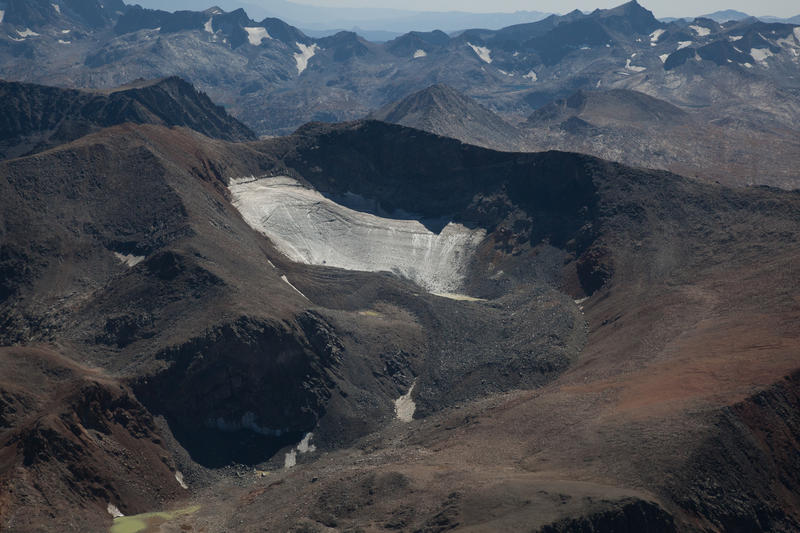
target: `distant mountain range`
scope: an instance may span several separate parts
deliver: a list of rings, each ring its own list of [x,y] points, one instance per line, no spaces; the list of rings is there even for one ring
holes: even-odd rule
[[[506,151],[529,151],[560,150],[586,153],[640,167],[659,168],[731,185],[767,184],[790,189],[800,186],[796,171],[800,164],[800,137],[791,129],[764,130],[745,121],[709,120],[707,116],[694,110],[690,113],[674,105],[643,93],[626,89],[581,89],[565,98],[555,100],[537,109],[523,122],[514,126],[468,97],[449,87],[436,85],[386,106],[368,117],[458,139],[466,143]]]
[[[682,107],[701,109],[714,108],[713,118],[746,119],[766,126],[798,124],[800,109],[795,93],[800,89],[800,80],[795,74],[800,63],[800,30],[794,25],[763,22],[753,19],[722,23],[707,18],[663,23],[635,1],[586,14],[579,11],[497,29],[473,28],[451,34],[441,31],[411,31],[382,43],[370,42],[352,31],[316,38],[274,16],[255,21],[243,10],[165,11],[96,0],[0,0],[4,15],[0,27],[0,70],[8,80],[102,89],[128,84],[134,80],[181,76],[220,103],[259,135],[287,134],[309,120],[331,122],[361,118],[375,110],[435,84],[445,84],[469,96],[513,125],[521,123],[537,108],[582,89],[617,88],[639,91]]]

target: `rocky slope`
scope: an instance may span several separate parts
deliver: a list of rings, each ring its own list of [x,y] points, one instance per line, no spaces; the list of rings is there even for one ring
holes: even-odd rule
[[[156,124],[168,126],[186,126],[211,137],[234,141],[253,140],[256,136],[246,126],[229,116],[224,109],[212,103],[206,95],[198,92],[189,84],[177,77],[153,81],[140,81],[128,86],[107,91],[82,91],[11,82],[0,82],[0,126],[2,130],[0,141],[0,157],[12,157],[36,152],[71,141],[103,128],[127,122],[142,124]]]
[[[798,259],[799,195],[768,188],[736,190],[569,153],[522,154],[492,151],[400,126],[368,121],[339,125],[310,124],[289,137],[241,144],[214,140],[187,129],[128,124],[106,129],[39,154],[0,162],[3,288],[0,317],[3,326],[2,447],[0,498],[5,530],[49,529],[53,512],[64,519],[58,530],[82,530],[78,524],[110,522],[109,502],[127,514],[199,504],[195,514],[181,516],[175,527],[213,530],[448,529],[541,530],[792,530],[800,521],[792,476],[796,439],[797,305],[790,266]],[[404,272],[367,272],[287,259],[269,240],[269,219],[247,219],[232,201],[243,178],[256,182],[288,178],[340,206],[380,220],[417,221],[436,234],[443,219],[486,233],[469,257],[459,295],[437,296],[412,282]],[[345,219],[341,250],[352,250],[361,233],[348,234]],[[29,365],[52,369],[32,380]],[[184,498],[177,472],[190,489]],[[43,455],[44,441],[58,447]],[[29,504],[47,500],[54,509]]]
[[[504,150],[518,150],[522,145],[520,132],[497,115],[466,96],[445,85],[435,85],[386,106],[370,114],[367,118],[412,127],[479,146]]]

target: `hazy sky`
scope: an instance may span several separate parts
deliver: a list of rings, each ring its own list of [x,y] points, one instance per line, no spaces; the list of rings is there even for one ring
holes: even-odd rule
[[[606,8],[621,4],[624,0],[605,1],[579,0],[403,0],[293,0],[298,3],[337,7],[382,7],[414,10],[437,11],[508,12],[523,10],[562,13],[576,8],[585,11],[597,8]],[[736,9],[753,15],[762,16],[769,15],[787,17],[800,14],[800,2],[796,0],[761,0],[757,2],[742,0],[640,0],[640,4],[654,12],[657,17],[684,16],[695,16],[723,9]]]

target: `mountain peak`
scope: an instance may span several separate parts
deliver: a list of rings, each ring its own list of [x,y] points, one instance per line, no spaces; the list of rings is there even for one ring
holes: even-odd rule
[[[507,123],[500,117],[474,100],[446,84],[437,83],[410,95],[397,102],[392,103],[369,115],[370,119],[402,125],[457,139],[470,144],[487,147],[504,148],[517,145],[520,140],[519,134],[514,127]]]

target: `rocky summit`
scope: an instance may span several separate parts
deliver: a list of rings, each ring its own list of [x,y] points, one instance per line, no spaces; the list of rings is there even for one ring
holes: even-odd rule
[[[244,10],[168,11],[113,2],[0,0],[0,415],[0,532],[294,531],[781,532],[800,530],[800,306],[797,278],[800,255],[800,144],[797,132],[800,29],[790,23],[722,16],[663,22],[636,2],[590,12],[575,11],[505,28],[410,32],[378,44],[349,31],[314,38],[274,17],[254,22]]]

